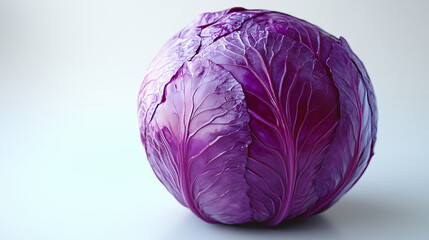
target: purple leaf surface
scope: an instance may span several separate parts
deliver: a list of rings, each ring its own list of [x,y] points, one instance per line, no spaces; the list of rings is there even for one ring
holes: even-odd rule
[[[251,140],[248,123],[249,119],[241,86],[231,74],[207,60],[199,59],[185,64],[172,79],[166,87],[165,94],[165,101],[161,102],[148,127],[146,138],[149,160],[160,180],[181,203],[189,208],[197,215],[212,222],[239,223],[244,220],[251,221],[251,214],[247,195],[248,187],[244,177],[246,169],[248,146]]]

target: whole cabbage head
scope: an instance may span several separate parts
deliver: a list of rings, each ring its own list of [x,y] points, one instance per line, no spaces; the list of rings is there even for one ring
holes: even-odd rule
[[[373,154],[377,128],[377,111],[373,88],[363,64],[352,51],[344,38],[338,39],[314,25],[286,14],[264,10],[248,10],[241,8],[234,8],[223,11],[203,14],[169,40],[153,60],[143,81],[138,97],[138,112],[141,137],[150,164],[159,179],[176,199],[203,220],[212,223],[236,224],[256,222],[266,226],[274,226],[284,221],[299,220],[324,211],[336,202],[354,185],[364,172]]]

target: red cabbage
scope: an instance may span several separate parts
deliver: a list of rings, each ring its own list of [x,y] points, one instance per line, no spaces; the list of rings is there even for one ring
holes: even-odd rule
[[[284,221],[299,220],[324,211],[340,199],[357,181],[365,170],[372,156],[377,130],[377,111],[373,88],[363,64],[352,51],[344,38],[338,39],[314,25],[286,14],[263,10],[248,10],[241,8],[233,8],[224,11],[203,14],[167,42],[152,62],[139,92],[138,110],[141,137],[150,164],[159,179],[176,199],[202,219],[211,223],[239,224],[253,221],[268,226],[274,226]]]

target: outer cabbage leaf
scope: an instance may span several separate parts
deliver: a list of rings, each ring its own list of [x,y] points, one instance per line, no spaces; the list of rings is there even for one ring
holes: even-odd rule
[[[350,49],[345,39],[341,38],[341,42],[333,44],[332,50],[327,63],[331,70],[333,80],[340,94],[340,104],[341,120],[326,159],[323,163],[317,178],[317,190],[320,196],[320,199],[316,207],[304,216],[308,216],[323,211],[340,199],[357,181],[361,176],[365,170],[373,154],[373,150],[376,137],[377,108],[376,109],[374,92],[368,76],[362,64]]]
[[[192,62],[187,62],[172,79],[166,87],[164,101],[160,103],[147,129],[147,147],[148,158],[157,176],[172,194],[183,204],[188,207],[196,214],[207,221],[233,224],[251,221],[251,213],[247,192],[249,188],[244,177],[246,169],[248,146],[251,140],[248,123],[249,119],[241,86],[228,72],[206,60],[197,59]]]
[[[249,152],[246,177],[250,187],[249,193],[254,219],[260,222],[264,222],[268,225],[276,225],[286,219],[291,219],[314,205],[318,199],[315,184],[317,173],[326,151],[332,139],[339,120],[338,95],[334,86],[317,57],[309,48],[280,34],[248,28],[248,31],[242,31],[231,34],[219,40],[201,52],[202,57],[209,59],[233,74],[236,79],[243,87],[250,116],[250,127],[252,131],[252,142],[249,147]]]

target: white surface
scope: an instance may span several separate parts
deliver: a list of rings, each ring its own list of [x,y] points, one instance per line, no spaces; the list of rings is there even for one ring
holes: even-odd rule
[[[47,1],[1,0],[0,6],[0,240],[37,239],[278,239],[429,239],[428,204],[429,200],[427,151],[429,87],[427,76],[429,51],[428,4],[423,1],[266,1],[150,1]],[[380,119],[376,153],[367,171],[355,187],[336,205],[324,213],[300,224],[272,229],[259,229],[206,224],[201,221],[178,203],[162,186],[151,171],[139,139],[136,115],[136,99],[141,80],[151,59],[166,40],[201,12],[221,10],[233,6],[270,9],[288,13],[316,24],[336,36],[344,36],[365,65],[372,79],[378,99]]]

